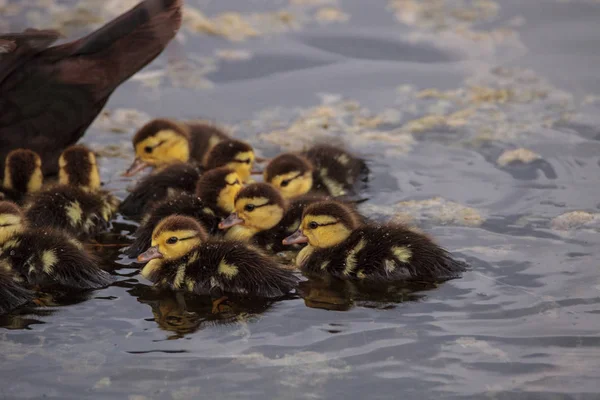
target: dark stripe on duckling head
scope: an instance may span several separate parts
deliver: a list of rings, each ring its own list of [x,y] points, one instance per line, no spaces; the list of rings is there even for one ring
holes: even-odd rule
[[[205,168],[209,170],[223,166],[231,162],[236,162],[235,158],[237,154],[253,151],[253,148],[248,144],[244,142],[236,140],[225,140],[216,144],[208,154],[205,161]]]
[[[16,149],[9,153],[6,158],[5,175],[5,183],[6,181],[6,175],[10,175],[10,188],[21,193],[25,193],[28,192],[28,185],[35,170],[41,167],[41,160],[38,154],[28,149]]]
[[[87,187],[91,186],[91,173],[94,168],[97,168],[95,161],[95,156],[91,150],[82,145],[76,145],[70,147],[63,152],[60,158],[61,167],[68,176],[68,183],[73,186],[82,187]]]
[[[204,228],[201,226],[199,222],[192,218],[184,216],[178,215],[172,215],[162,220],[158,225],[153,234],[153,238],[160,236],[163,232],[180,231],[194,231],[198,233],[195,237],[199,237],[204,242],[208,237],[208,235]],[[190,239],[191,237],[185,238]]]
[[[355,212],[347,206],[339,202],[331,200],[310,204],[304,211],[303,218],[307,216],[329,216],[335,219],[351,230],[356,229],[359,225],[359,219]]]
[[[216,168],[208,171],[203,174],[198,181],[196,189],[196,195],[202,199],[206,203],[211,206],[215,206],[217,203],[218,197],[221,191],[227,184],[226,177],[230,174],[235,172],[234,170],[227,168]]]
[[[268,200],[268,202],[259,206],[261,207],[267,205],[274,204],[278,205],[280,208],[285,209],[285,201],[277,189],[271,185],[267,183],[259,182],[261,183],[253,183],[243,187],[237,195],[235,201],[246,198],[248,199],[255,198],[264,198]]]
[[[0,204],[0,215],[14,215],[22,217],[23,213],[19,206],[12,202],[8,201],[1,201]]]
[[[267,166],[264,172],[265,180],[271,182],[274,177],[296,171],[298,172],[298,177],[313,169],[312,164],[304,157],[291,153],[285,153],[273,158]]]
[[[171,130],[189,139],[190,137],[188,129],[185,125],[171,120],[165,119],[154,119],[145,125],[134,135],[133,140],[133,144],[134,146],[140,142],[156,134],[160,131],[167,130]]]

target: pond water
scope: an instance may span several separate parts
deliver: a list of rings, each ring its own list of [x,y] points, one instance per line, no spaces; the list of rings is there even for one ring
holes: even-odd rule
[[[132,159],[131,134],[150,117],[205,118],[227,125],[235,136],[250,141],[265,157],[321,139],[339,141],[368,159],[372,174],[361,211],[376,218],[408,221],[432,234],[439,243],[472,266],[463,277],[434,287],[393,288],[384,294],[363,294],[350,285],[330,287],[304,282],[300,294],[278,302],[244,302],[223,315],[212,314],[209,299],[155,290],[138,273],[138,266],[110,246],[100,248],[105,264],[119,279],[113,286],[75,298],[55,296],[45,308],[25,308],[0,318],[0,398],[118,399],[256,398],[285,399],[484,399],[597,399],[600,364],[600,81],[597,77],[600,60],[600,2],[592,0],[251,0],[187,0],[186,20],[178,38],[157,60],[113,93],[105,111],[82,140],[101,154],[101,174],[107,187],[122,198],[132,181],[118,176]],[[0,29],[60,26],[72,37],[90,30],[88,25],[110,19],[135,2],[65,1],[52,2],[0,0]],[[99,242],[110,245],[125,244],[136,225],[120,218]]]

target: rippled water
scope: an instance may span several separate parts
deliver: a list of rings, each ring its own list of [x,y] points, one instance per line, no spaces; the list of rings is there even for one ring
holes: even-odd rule
[[[435,236],[441,244],[469,262],[473,270],[436,288],[390,288],[389,294],[365,294],[350,285],[332,288],[316,282],[303,283],[300,295],[278,302],[238,303],[229,313],[213,315],[208,299],[153,290],[116,246],[101,248],[106,264],[120,279],[114,286],[78,298],[57,296],[46,308],[24,309],[0,318],[0,397],[80,399],[85,397],[118,399],[251,398],[406,399],[447,398],[538,399],[598,399],[600,286],[599,260],[600,196],[600,81],[597,77],[600,60],[600,3],[592,0],[480,1],[368,1],[361,0],[305,1],[260,0],[248,1],[186,1],[211,16],[227,11],[263,13],[286,9],[293,15],[293,26],[253,22],[260,36],[237,42],[182,29],[181,40],[139,75],[119,88],[107,105],[110,115],[98,121],[83,140],[104,155],[101,167],[106,186],[122,197],[129,182],[117,176],[131,160],[130,135],[148,116],[208,118],[233,126],[236,136],[250,140],[265,156],[306,143],[307,137],[335,138],[368,158],[373,172],[363,212],[376,217],[408,219]],[[53,22],[35,2],[22,2],[32,8],[2,19],[2,28],[17,30],[34,21]],[[135,226],[122,219],[99,242],[121,244]],[[524,148],[540,156],[529,163],[507,161],[512,149]],[[316,14],[329,5],[344,13],[337,21],[315,20]],[[164,72],[179,63],[173,76]]]

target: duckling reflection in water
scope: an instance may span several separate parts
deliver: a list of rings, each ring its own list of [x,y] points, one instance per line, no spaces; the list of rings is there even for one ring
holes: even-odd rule
[[[226,303],[221,303],[216,310],[209,296],[199,296],[194,294],[138,284],[127,292],[136,297],[139,302],[150,306],[156,323],[161,330],[176,333],[168,339],[178,339],[186,335],[211,326],[222,325],[230,326],[238,324],[243,324],[257,317],[268,310],[274,304],[276,300],[263,298],[243,299],[230,296]]]

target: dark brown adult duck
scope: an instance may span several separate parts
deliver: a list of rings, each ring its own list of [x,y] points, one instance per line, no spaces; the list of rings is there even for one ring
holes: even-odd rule
[[[57,185],[52,185],[45,189],[29,195],[25,207],[26,219],[32,226],[53,228],[64,231],[80,239],[87,239],[107,228],[110,221],[118,206],[118,199],[111,194],[100,189],[101,183],[96,158],[93,152],[83,145],[76,145],[68,148],[62,153],[59,159],[59,181]]]
[[[134,136],[132,141],[135,152],[135,160],[123,176],[132,176],[149,167],[162,167],[175,162],[191,162],[201,166],[207,154],[217,143],[230,138],[225,132],[216,126],[205,122],[180,122],[169,119],[154,119],[142,127]]]
[[[26,287],[44,287],[57,285],[77,289],[92,289],[107,286],[112,282],[111,276],[105,271],[99,268],[97,259],[86,252],[80,242],[60,231],[50,228],[40,228],[28,226],[22,212],[16,204],[8,202],[0,202],[0,266],[14,275],[14,280],[22,284]]]
[[[145,0],[132,9],[90,34],[78,40],[50,47],[59,37],[59,32],[28,29],[22,33],[0,34],[0,164],[11,150],[27,147],[41,155],[45,174],[56,174],[58,158],[64,149],[77,142],[102,109],[110,96],[118,86],[159,55],[180,28],[182,0]]]
[[[260,297],[280,297],[294,289],[298,280],[291,272],[257,249],[236,241],[208,239],[207,235],[199,223],[192,218],[180,216],[171,216],[160,222],[152,234],[152,247],[138,257],[138,261],[147,263],[142,270],[142,275],[159,286],[185,290],[199,294],[221,295],[229,293]]]
[[[334,201],[326,201],[310,205],[305,209],[300,229],[295,233],[284,240],[284,244],[309,243],[298,255],[297,264],[305,273],[320,276],[333,276],[340,279],[361,280],[375,282],[414,280],[426,282],[457,278],[465,268],[465,264],[452,258],[448,252],[436,244],[431,238],[410,228],[396,224],[360,224],[355,214],[342,203]]]
[[[365,161],[345,150],[331,145],[321,144],[312,147],[305,151],[297,153],[284,153],[272,159],[264,170],[264,180],[279,189],[286,198],[290,198],[302,195],[309,192],[320,193],[336,197],[347,195],[352,192],[359,179],[368,175],[368,168]]]
[[[43,174],[41,164],[41,159],[38,154],[28,149],[17,149],[10,152],[5,159],[4,178],[0,194],[1,199],[15,202],[21,206],[27,194],[37,192],[42,188],[43,182]]]
[[[171,215],[179,215],[191,217],[198,221],[207,232],[212,235],[217,233],[219,221],[233,211],[235,197],[241,188],[241,180],[234,170],[223,167],[211,170],[202,175],[198,181],[196,193],[192,194],[183,192],[155,204],[144,217],[141,224],[134,234],[135,240],[124,252],[130,257],[136,257],[150,246],[153,231],[160,221]]]

